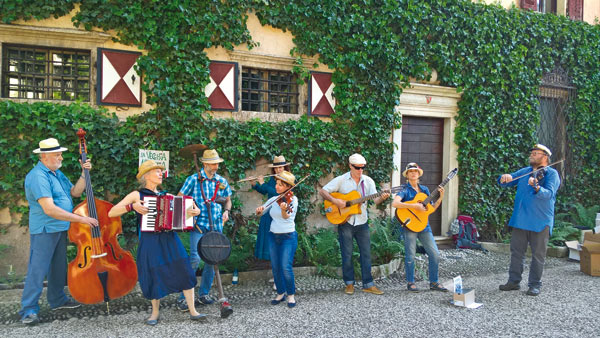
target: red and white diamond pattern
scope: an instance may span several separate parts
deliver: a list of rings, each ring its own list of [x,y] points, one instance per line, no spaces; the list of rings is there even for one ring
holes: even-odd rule
[[[231,63],[217,62],[211,62],[209,67],[210,71],[210,83],[205,88],[205,94],[210,104],[212,109],[231,110],[235,110],[235,64]]]
[[[311,75],[311,114],[316,115],[329,116],[334,112],[335,104],[335,100],[332,95],[334,86],[331,79],[331,73],[319,73],[313,72]]]
[[[102,75],[100,75],[101,79],[100,104],[110,104],[141,105],[141,79],[134,68],[137,58],[142,54],[122,51],[106,50],[101,49],[99,55],[101,62]]]

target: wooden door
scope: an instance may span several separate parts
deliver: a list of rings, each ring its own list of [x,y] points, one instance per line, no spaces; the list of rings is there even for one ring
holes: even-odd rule
[[[443,178],[442,168],[443,152],[443,136],[444,120],[440,118],[428,118],[407,116],[403,116],[402,121],[401,165],[400,170],[403,172],[408,162],[416,162],[424,171],[424,175],[420,178],[420,183],[428,187],[431,193],[440,184]],[[434,235],[441,235],[441,206],[436,212],[430,215],[429,221]],[[402,183],[407,182],[403,176],[401,179]]]

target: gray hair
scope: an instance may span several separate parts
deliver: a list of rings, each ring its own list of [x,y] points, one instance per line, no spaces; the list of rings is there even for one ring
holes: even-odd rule
[[[137,188],[142,189],[146,187],[146,180],[145,178],[146,174],[143,175],[138,179],[139,187]]]

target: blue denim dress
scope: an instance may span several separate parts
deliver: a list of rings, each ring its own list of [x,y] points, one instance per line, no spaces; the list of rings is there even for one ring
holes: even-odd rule
[[[141,232],[136,262],[138,271],[138,280],[144,297],[148,299],[160,299],[169,294],[191,289],[196,286],[197,282],[195,274],[191,267],[189,256],[176,233],[169,230],[169,232]],[[147,189],[140,189],[140,196],[143,200],[143,196],[156,196],[155,193]],[[142,215],[136,212],[138,219],[138,227],[141,225]]]

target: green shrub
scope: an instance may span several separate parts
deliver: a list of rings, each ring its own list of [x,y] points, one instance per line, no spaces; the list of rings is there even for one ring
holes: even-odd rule
[[[581,235],[581,231],[575,227],[570,223],[558,220],[556,220],[553,228],[553,232],[548,242],[548,246],[552,247],[556,247],[565,246],[565,241],[579,240]]]

